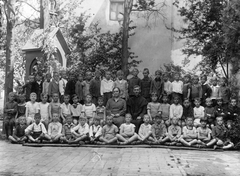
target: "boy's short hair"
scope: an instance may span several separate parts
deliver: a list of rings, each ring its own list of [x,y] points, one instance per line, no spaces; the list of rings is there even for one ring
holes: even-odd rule
[[[224,100],[220,97],[216,98],[217,101],[222,101]]]
[[[77,94],[73,94],[72,97],[72,99],[78,98]]]
[[[152,91],[151,96],[158,96],[157,92],[153,92]]]
[[[36,113],[34,116],[34,120],[36,118],[40,118],[41,120],[41,114],[40,113]]]
[[[64,97],[66,97],[70,98],[70,95],[68,94],[64,94]]]
[[[92,98],[92,95],[91,94],[87,94],[86,97],[88,96]]]
[[[180,100],[180,97],[178,95],[174,95],[173,98],[174,99],[176,99]]]
[[[42,97],[47,96],[47,94],[45,93],[41,93],[41,98],[44,98]]]
[[[158,72],[161,76],[162,74],[161,70],[156,70],[155,72],[155,76]]]
[[[36,96],[38,95],[34,92],[33,92],[29,94],[31,95],[29,96],[35,95]]]
[[[224,117],[220,115],[221,116],[217,116],[216,119],[217,119],[221,118],[223,121]]]
[[[176,75],[180,76],[180,73],[178,72],[176,72],[172,75],[176,76]]]
[[[155,116],[155,119],[162,119],[162,115],[158,114]]]
[[[149,115],[148,114],[144,114],[143,119],[145,118],[149,118],[150,119]]]
[[[38,76],[42,77],[44,75],[40,72],[38,72],[37,71],[36,76]]]
[[[194,80],[198,80],[199,82],[199,77],[196,75],[194,75],[192,79]]]
[[[144,71],[148,72],[149,75],[149,69],[148,68],[144,68],[143,71],[144,73]]]
[[[111,76],[112,72],[110,70],[106,70],[105,73],[106,76],[106,73],[110,73]]]
[[[139,72],[140,71],[136,68],[132,68],[134,69],[131,71],[135,71]]]
[[[98,116],[97,116],[93,119],[99,121],[100,123],[101,119],[99,116]]]
[[[194,101],[201,102],[201,99],[199,98],[195,98]]]
[[[210,98],[206,98],[206,102],[212,102],[212,99]]]
[[[15,93],[13,92],[11,92],[7,95],[10,96],[15,96]]]
[[[200,122],[206,122],[207,124],[207,117],[203,117],[205,118],[202,118],[201,117]]]
[[[131,117],[132,119],[132,115],[130,113],[126,113],[125,116],[126,118],[127,115]]]
[[[230,101],[235,100],[236,100],[237,102],[238,98],[233,96],[234,97],[230,97]]]
[[[207,76],[205,74],[200,76],[201,80],[203,77],[206,81],[207,80]]]
[[[102,96],[100,96],[99,98],[98,96],[98,101],[103,101],[104,100]]]
[[[136,85],[132,88],[134,89],[138,88],[141,89],[139,85]]]
[[[59,98],[59,94],[57,93],[52,93],[52,97],[53,95],[57,95]]]
[[[191,75],[190,74],[187,74],[183,77],[185,78],[187,78],[191,79]]]
[[[87,117],[85,116],[81,116],[80,115],[79,120],[82,119],[87,120]]]
[[[117,75],[123,75],[124,74],[122,70],[118,70],[117,73]]]
[[[186,117],[186,121],[187,120],[189,119],[194,120],[194,118],[190,116]]]
[[[58,76],[59,74],[59,73],[55,71],[53,72],[53,76],[57,74]]]
[[[188,101],[190,102],[189,98],[184,98],[183,102]]]
[[[66,114],[66,120],[68,118],[72,118],[72,115],[68,114],[67,116]]]
[[[172,120],[174,119],[178,121],[179,121],[179,118],[175,117],[173,117]]]
[[[106,119],[110,118],[113,119],[113,116],[112,115],[108,115],[107,117],[106,115]]]

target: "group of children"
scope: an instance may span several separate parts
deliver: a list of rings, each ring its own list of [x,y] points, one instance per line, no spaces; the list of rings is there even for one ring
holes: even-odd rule
[[[229,139],[228,132],[234,121],[239,115],[236,98],[230,98],[230,90],[226,84],[226,79],[223,78],[219,80],[220,86],[214,77],[208,84],[205,74],[199,78],[195,76],[191,79],[190,75],[185,75],[183,81],[180,80],[180,73],[175,73],[173,82],[170,82],[167,74],[163,74],[159,70],[155,72],[155,79],[150,78],[148,69],[143,69],[143,80],[138,77],[139,70],[135,68],[132,73],[133,77],[127,81],[123,79],[124,75],[121,70],[117,72],[117,79],[111,80],[111,72],[106,71],[104,76],[101,80],[101,72],[97,70],[93,78],[91,72],[87,72],[84,81],[82,74],[78,75],[77,82],[71,74],[68,81],[66,72],[62,72],[60,80],[58,72],[54,72],[52,81],[50,74],[46,74],[46,80],[42,82],[42,76],[39,72],[34,78],[31,74],[28,84],[22,85],[19,84],[17,93],[10,92],[9,99],[4,109],[4,125],[7,138],[14,142],[40,142],[45,139],[50,142],[77,143],[111,144],[116,143],[123,144],[138,143],[142,142],[147,143],[177,145],[191,146],[196,144],[205,147],[220,146],[226,149],[233,147],[233,143]],[[142,123],[139,129],[131,122],[133,114],[125,113],[125,122],[119,126],[113,125],[113,117],[106,112],[105,106],[107,102],[112,96],[112,90],[117,86],[120,91],[120,98],[126,101],[135,95],[133,89],[139,87],[141,91],[141,96],[145,98],[148,102],[145,114],[141,119]]]

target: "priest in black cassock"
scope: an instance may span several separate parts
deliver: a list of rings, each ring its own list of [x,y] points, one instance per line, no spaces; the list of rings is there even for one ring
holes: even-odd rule
[[[147,105],[148,103],[146,99],[142,96],[141,96],[140,92],[141,92],[140,86],[136,85],[135,85],[133,89],[134,96],[130,97],[127,101],[127,113],[130,113],[132,116],[132,123],[136,126],[135,131],[138,132],[140,126],[143,122],[143,117],[147,112]]]

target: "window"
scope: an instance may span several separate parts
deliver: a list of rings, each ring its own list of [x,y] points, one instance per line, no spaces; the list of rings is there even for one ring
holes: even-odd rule
[[[115,21],[119,21],[123,20],[124,6],[124,0],[110,0],[110,11],[109,16],[110,20]]]

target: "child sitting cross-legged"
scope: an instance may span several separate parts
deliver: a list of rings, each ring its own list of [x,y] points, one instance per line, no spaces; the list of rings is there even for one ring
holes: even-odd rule
[[[116,136],[118,132],[118,128],[113,123],[113,117],[111,116],[107,116],[106,119],[106,124],[103,128],[102,131],[102,135],[99,139],[102,143],[100,144],[112,144],[117,142],[117,138]]]
[[[206,146],[206,145],[211,139],[211,131],[207,126],[207,118],[207,117],[200,120],[201,126],[197,128],[198,142],[198,144],[205,146]]]
[[[187,117],[186,122],[186,126],[183,127],[183,132],[181,133],[183,133],[179,140],[183,145],[188,146],[192,146],[192,145],[197,143],[197,131],[195,127],[193,125],[193,117]]]
[[[34,116],[34,118],[35,122],[30,125],[25,129],[25,133],[29,140],[29,142],[38,142],[38,143],[44,139],[46,140],[50,140],[51,139],[49,135],[48,136],[47,131],[44,125],[41,121],[41,115],[38,113],[37,112]]]
[[[17,124],[14,132],[12,136],[9,136],[9,140],[13,143],[22,143],[26,141],[27,139],[27,138],[25,134],[25,129],[27,128],[26,123],[26,118],[24,116],[20,116],[18,119],[18,124]]]
[[[135,125],[131,123],[132,116],[130,115],[132,114],[127,113],[125,116],[125,123],[123,123],[120,127],[120,134],[117,134],[117,137],[120,142],[121,140],[120,144],[130,144],[132,142],[137,140],[138,139],[138,135],[135,132]]]
[[[154,119],[154,124],[153,124],[151,129],[153,138],[154,138],[154,143],[157,144],[162,144],[168,140],[167,136],[166,138],[167,131],[166,127],[164,123],[162,123],[162,117],[161,115],[157,115]]]
[[[88,138],[89,130],[89,125],[87,123],[87,118],[82,116],[80,116],[79,120],[79,124],[71,129],[71,131],[75,139],[74,141],[70,141],[70,143],[77,143],[84,144],[84,141]]]
[[[60,137],[61,143],[68,143],[74,140],[74,137],[72,133],[71,132],[72,128],[76,126],[73,124],[73,120],[71,115],[67,115],[66,118],[66,123],[63,125],[62,132],[63,135]]]
[[[216,124],[217,125],[213,127],[212,131],[212,135],[213,139],[207,144],[206,145],[207,147],[214,146],[212,145],[217,144],[213,147],[215,148],[219,148],[219,147],[223,149],[229,149],[233,147],[234,145],[228,138],[228,130],[225,126],[223,122],[223,117],[221,116],[219,116],[215,119],[217,120]]]
[[[50,142],[58,142],[60,138],[62,135],[62,125],[59,121],[59,114],[55,113],[52,116],[52,122],[49,124],[48,129],[48,135],[49,135],[51,139],[50,138]]]
[[[144,123],[142,124],[141,125],[139,129],[138,135],[138,139],[143,142],[146,143],[150,142],[154,142],[154,140],[151,135],[152,134],[151,129],[151,125],[150,123],[149,125],[150,119],[149,115],[145,114],[143,117],[143,119]]]
[[[179,140],[181,136],[181,128],[182,127],[178,126],[179,120],[177,117],[173,117],[171,124],[172,125],[168,127],[168,131],[167,135],[168,141],[172,142],[169,144],[171,145],[176,145]]]
[[[100,124],[100,122],[101,118],[97,116],[96,116],[93,121],[93,124],[90,126],[89,133],[90,142],[93,143],[97,142],[102,134],[102,128]]]

